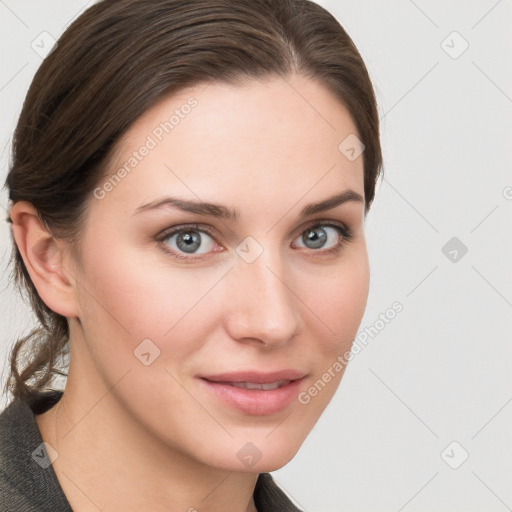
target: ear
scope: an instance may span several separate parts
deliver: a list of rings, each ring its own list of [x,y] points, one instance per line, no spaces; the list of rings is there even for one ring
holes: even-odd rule
[[[30,202],[18,201],[11,208],[9,214],[12,221],[12,234],[31,279],[40,297],[51,310],[65,317],[78,317],[78,309],[75,294],[74,280],[69,272],[65,267],[65,262],[69,261],[69,252],[65,243],[54,238],[41,221],[37,211]]]

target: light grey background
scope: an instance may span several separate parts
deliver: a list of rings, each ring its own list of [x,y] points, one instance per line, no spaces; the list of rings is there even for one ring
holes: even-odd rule
[[[360,330],[374,334],[350,363],[337,394],[295,458],[274,475],[278,483],[306,511],[430,511],[499,512],[512,509],[512,459],[511,313],[512,103],[512,0],[495,0],[326,0],[319,2],[336,16],[357,44],[372,76],[380,105],[385,174],[366,224],[371,270],[370,297]],[[1,73],[0,82],[2,183],[7,172],[10,138],[26,92],[41,59],[30,45],[45,31],[57,39],[67,25],[88,3],[72,0],[0,0]],[[27,331],[33,321],[28,308],[20,302],[4,274],[1,282],[0,356],[5,382],[6,355],[15,337]],[[4,270],[10,253],[9,225],[1,222],[0,254]],[[404,309],[382,328],[377,321],[398,300]],[[2,190],[0,206],[7,207],[6,190]]]

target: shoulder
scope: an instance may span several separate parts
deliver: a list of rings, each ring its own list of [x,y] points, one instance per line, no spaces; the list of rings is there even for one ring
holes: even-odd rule
[[[0,414],[0,497],[3,512],[37,512],[58,510],[72,512],[58,481],[45,448],[36,421],[35,414],[48,409],[57,402],[60,397],[61,392],[52,391],[39,394],[33,401],[28,402],[15,398]]]
[[[270,473],[261,473],[258,478],[254,493],[254,500],[258,512],[303,512],[294,505],[290,499],[276,483]]]

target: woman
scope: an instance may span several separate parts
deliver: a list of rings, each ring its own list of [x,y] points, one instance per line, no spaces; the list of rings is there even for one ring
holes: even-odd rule
[[[290,462],[336,392],[366,304],[370,280],[364,226],[381,169],[378,116],[372,84],[358,50],[333,16],[313,2],[298,0],[104,0],[91,7],[68,28],[33,78],[14,136],[12,165],[8,177],[16,281],[25,287],[41,326],[15,344],[11,356],[11,373],[6,388],[14,398],[1,416],[3,473],[0,484],[8,510],[241,511],[299,510],[268,474]],[[64,392],[49,387],[62,366],[68,366]],[[30,349],[28,364],[21,356]]]

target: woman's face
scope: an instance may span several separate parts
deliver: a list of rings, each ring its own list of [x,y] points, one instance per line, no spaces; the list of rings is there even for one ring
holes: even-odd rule
[[[143,433],[163,448],[203,464],[233,471],[265,472],[284,466],[295,454],[335,393],[345,368],[339,361],[345,357],[357,332],[367,302],[369,270],[364,228],[363,155],[354,143],[357,130],[346,109],[322,86],[308,78],[297,76],[250,83],[242,87],[214,84],[191,87],[163,100],[137,120],[120,143],[107,177],[100,182],[89,202],[80,259],[68,267],[75,286],[80,322],[71,325],[72,354],[68,384],[96,399],[108,391],[117,406],[112,413],[131,432]],[[340,194],[344,202],[334,201],[323,210],[306,205],[322,203]]]

